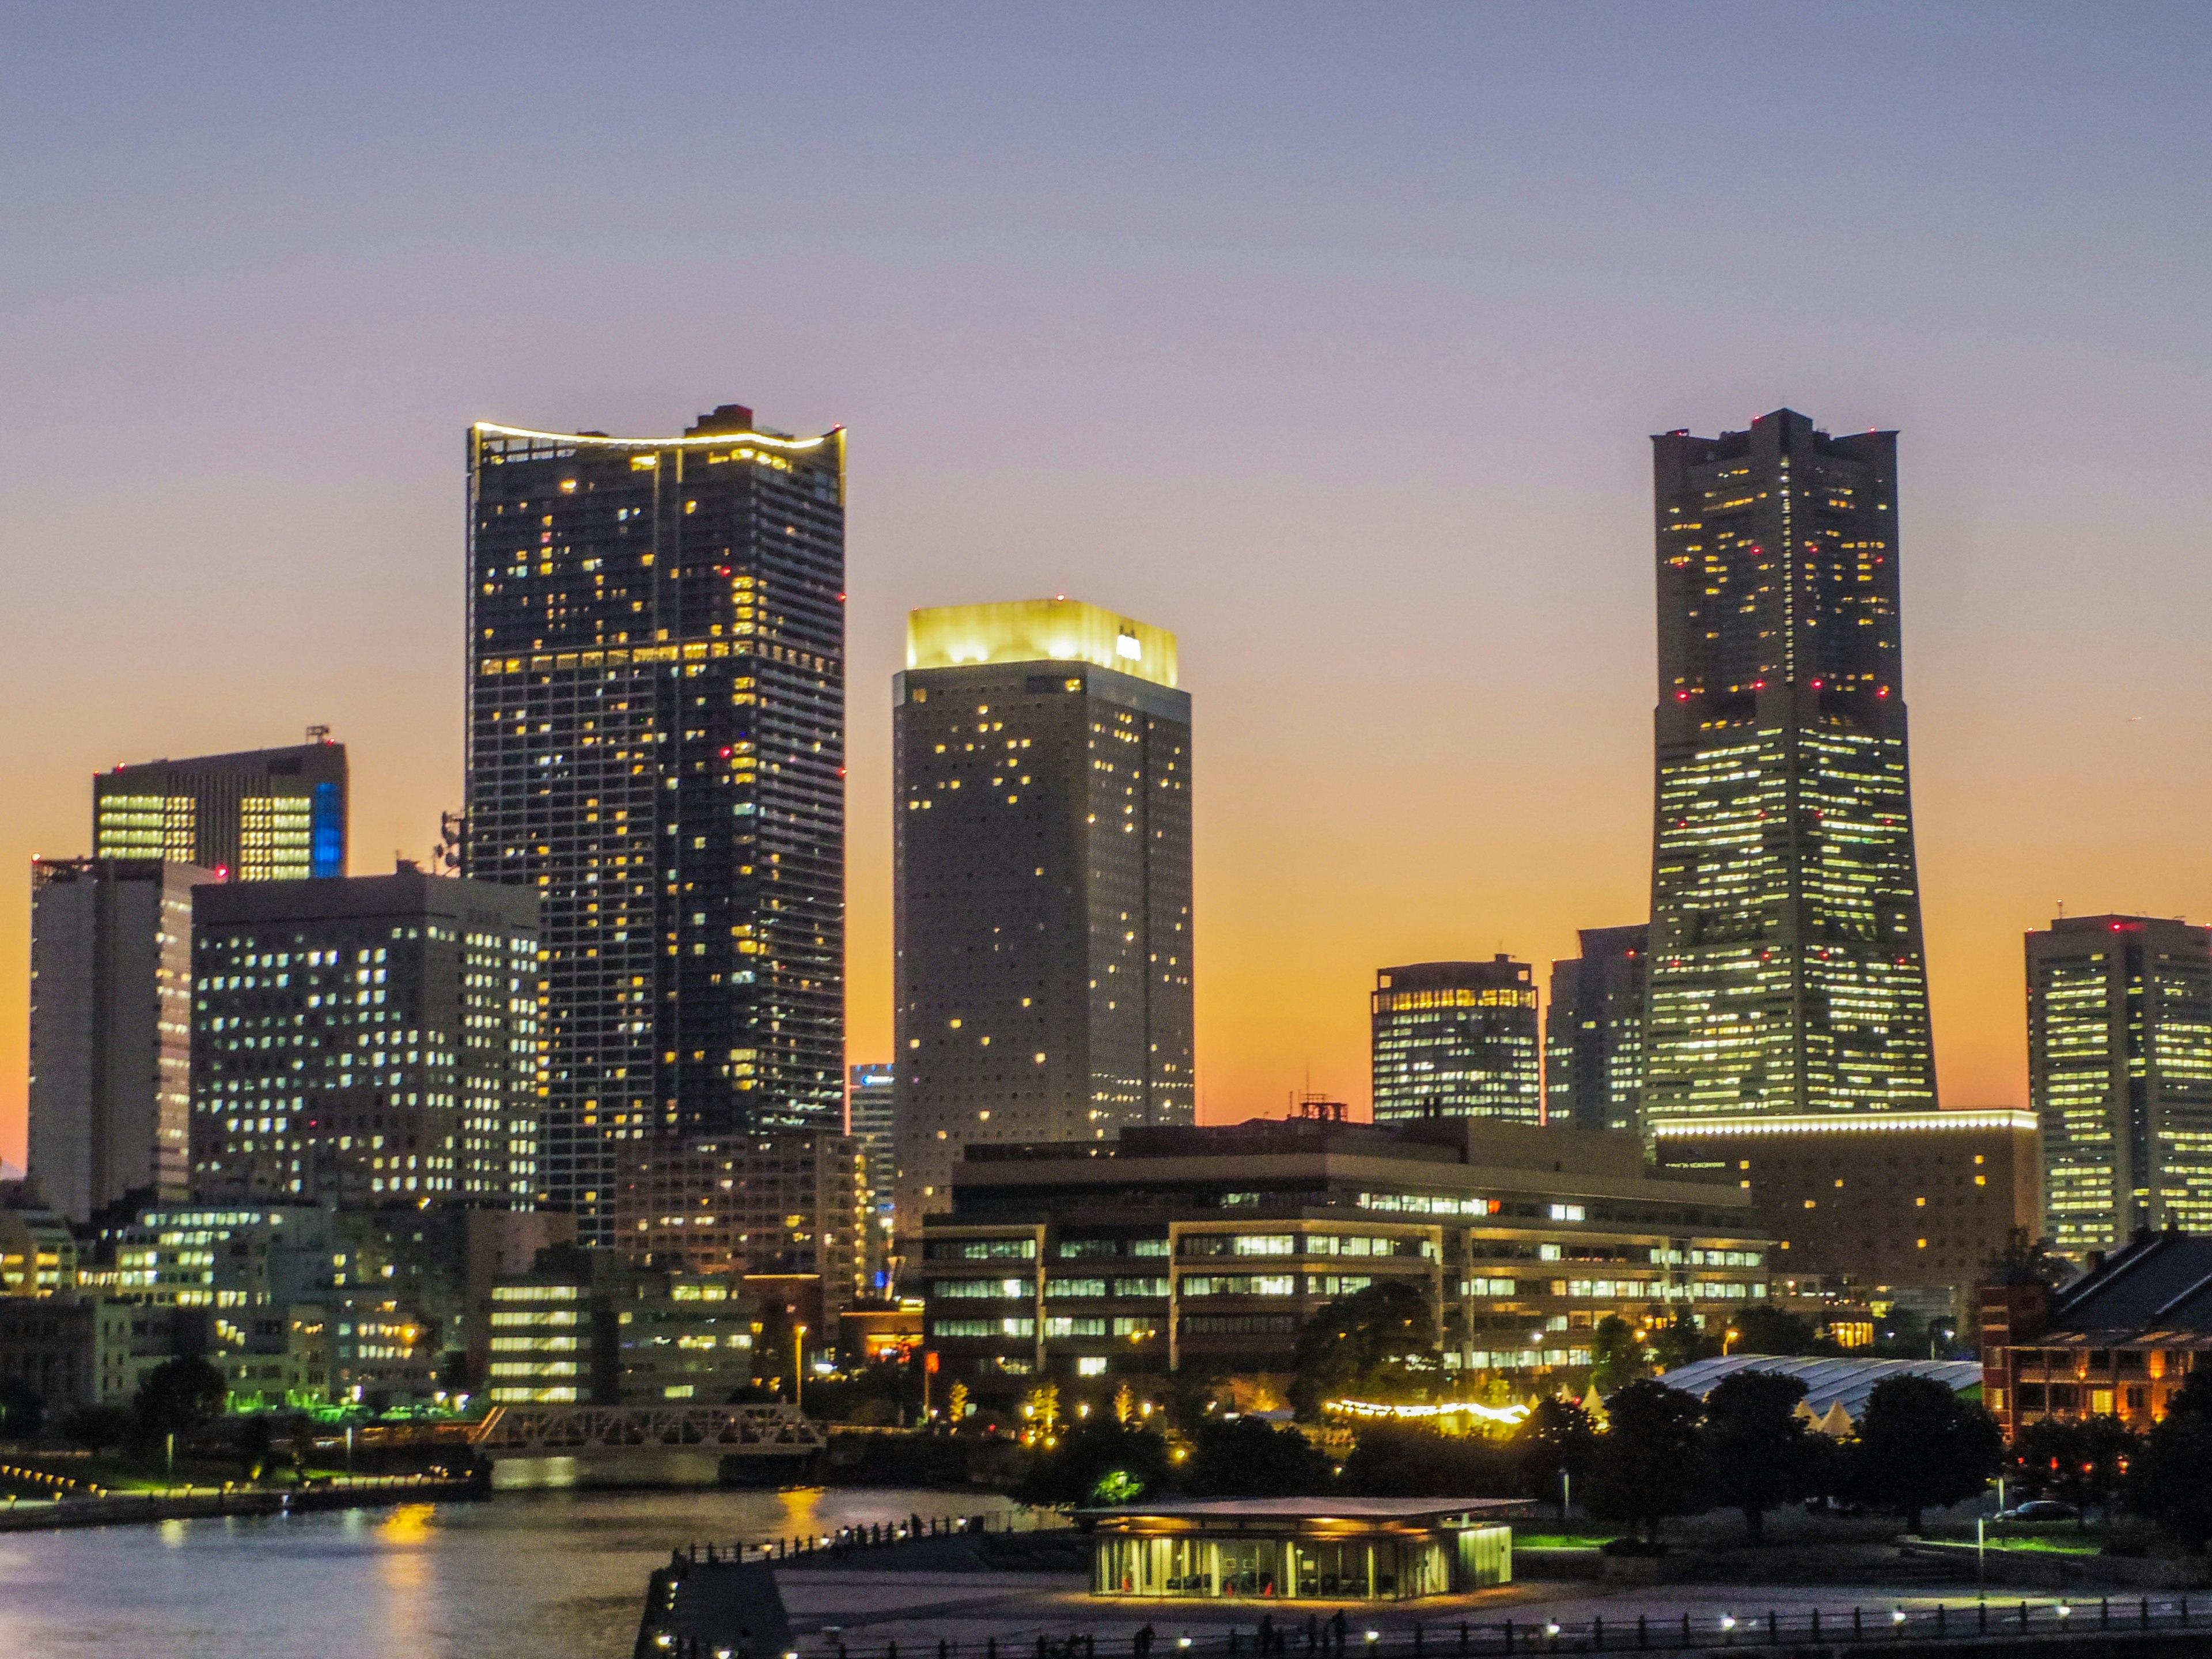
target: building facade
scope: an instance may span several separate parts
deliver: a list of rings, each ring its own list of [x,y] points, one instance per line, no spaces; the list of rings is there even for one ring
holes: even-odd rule
[[[1936,1097],[1910,793],[1900,633],[1894,433],[1831,437],[1784,409],[1714,439],[1662,434],[1655,441],[1658,643],[1656,812],[1643,1109],[1647,1126],[1675,1117],[1933,1109]]]
[[[2176,1232],[2142,1236],[2097,1264],[2087,1275],[2057,1291],[2040,1283],[1985,1285],[1980,1291],[1984,1402],[2010,1437],[2045,1417],[2078,1421],[2092,1417],[2114,1417],[2141,1431],[2165,1415],[2169,1401],[2192,1370],[2212,1363],[2212,1240]]]
[[[1159,1389],[1170,1371],[1210,1376],[1289,1373],[1299,1330],[1332,1300],[1387,1279],[1414,1287],[1432,1310],[1437,1369],[1472,1386],[1498,1378],[1516,1390],[1576,1384],[1588,1375],[1594,1327],[1608,1314],[1642,1322],[1683,1313],[1710,1325],[1765,1299],[1772,1247],[1752,1220],[1748,1194],[1727,1184],[1647,1174],[1637,1139],[1462,1118],[1379,1126],[1294,1117],[1219,1127],[1127,1129],[1115,1142],[971,1146],[954,1181],[954,1212],[930,1219],[916,1268],[926,1297],[927,1340],[945,1382],[964,1382],[978,1399],[1006,1399],[1044,1380],[1110,1393],[1119,1380]]]
[[[903,1232],[950,1206],[949,1180],[964,1144],[1042,1139],[1107,1139],[1125,1126],[1186,1123],[1194,1118],[1190,697],[1178,688],[1176,639],[1165,631],[1076,601],[1052,600],[918,611],[909,621],[908,667],[894,684],[897,1217]]]
[[[171,860],[211,872],[210,879],[240,881],[286,880],[343,876],[347,872],[349,771],[345,749],[320,728],[311,728],[309,743],[292,747],[120,765],[94,778],[93,828],[94,855],[112,859]]]
[[[609,1242],[614,1190],[629,1144],[659,1135],[836,1127],[843,1112],[844,664],[843,433],[799,440],[757,427],[750,410],[726,404],[678,437],[623,439],[478,425],[471,433],[467,813],[463,867],[475,878],[535,889],[544,901],[546,1068],[543,1183],[555,1205],[574,1211],[587,1241]]]
[[[157,858],[34,860],[33,868],[31,1010],[29,1047],[29,1170],[49,1204],[80,1224],[119,1201],[160,1202],[185,1195],[189,1159],[191,887],[211,878],[206,870]]]
[[[896,1229],[896,1066],[890,1062],[861,1063],[850,1067],[848,1091],[848,1126],[851,1133],[860,1141],[866,1160],[872,1231],[869,1247],[872,1284],[878,1292],[887,1288],[886,1260],[894,1245]]]
[[[1537,996],[1529,967],[1501,954],[1491,961],[1418,963],[1380,969],[1370,1000],[1373,1115],[1376,1122],[1401,1121],[1425,1116],[1482,1117],[1532,1125],[1543,1121],[1544,1105]]]
[[[539,1059],[537,896],[532,892],[404,869],[386,877],[200,886],[193,891],[191,1187],[198,1196],[276,1202],[327,1196],[349,1206],[425,1203],[527,1208],[538,1202]]]
[[[755,1335],[751,1306],[732,1279],[673,1275],[638,1268],[612,1250],[572,1247],[547,1251],[532,1269],[500,1280],[489,1292],[489,1399],[495,1404],[645,1405],[679,1400],[721,1404],[751,1380]]]
[[[2054,1249],[2077,1259],[2129,1239],[2140,1229],[2212,1231],[2212,928],[2160,918],[2102,915],[2064,918],[2027,935],[2030,1105],[2041,1120],[2048,1193],[2047,1237]]]
[[[1580,955],[1553,963],[1550,1000],[1546,1013],[1545,1097],[1547,1123],[1580,1129],[1643,1131],[1640,1103],[1649,926],[1578,930]]]
[[[870,1224],[866,1151],[857,1137],[820,1132],[787,1131],[777,1133],[647,1142],[625,1173],[614,1205],[617,1247],[639,1266],[700,1275],[803,1275],[820,1278],[823,1305],[832,1316],[866,1295]]]
[[[2035,1115],[2017,1109],[1986,1109],[1911,1114],[1832,1114],[1791,1117],[1676,1119],[1654,1125],[1653,1143],[1659,1166],[1736,1182],[1750,1196],[1758,1226],[1775,1241],[1773,1295],[1847,1299],[1856,1305],[1901,1304],[1917,1313],[1955,1317],[1963,1334],[1976,1313],[1976,1289],[2016,1229],[2036,1237],[2042,1218],[2041,1158]]]

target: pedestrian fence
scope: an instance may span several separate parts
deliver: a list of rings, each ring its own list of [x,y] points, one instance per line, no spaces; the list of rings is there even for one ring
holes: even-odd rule
[[[834,1559],[867,1550],[889,1547],[929,1538],[1074,1530],[1065,1520],[1048,1513],[1030,1516],[1025,1527],[1019,1514],[1009,1511],[994,1517],[988,1515],[924,1517],[915,1513],[904,1521],[844,1527],[831,1534],[799,1535],[756,1541],[692,1543],[675,1550],[672,1564],[679,1571],[686,1566],[785,1561],[827,1554]]]
[[[1437,1621],[1377,1629],[1340,1616],[1261,1620],[1253,1629],[1200,1635],[1158,1635],[1149,1625],[1127,1638],[1100,1639],[1085,1633],[1021,1640],[917,1641],[863,1644],[825,1636],[799,1638],[795,1650],[781,1656],[748,1653],[697,1638],[663,1636],[655,1639],[669,1659],[1452,1659],[1455,1656],[1751,1649],[1836,1642],[1960,1642],[2002,1636],[2064,1641],[2097,1632],[2212,1632],[2212,1607],[2179,1599],[2141,1597],[1899,1605],[1602,1618],[1570,1623],[1557,1620]]]

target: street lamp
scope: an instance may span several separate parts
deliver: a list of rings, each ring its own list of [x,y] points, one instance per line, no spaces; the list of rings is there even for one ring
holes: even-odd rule
[[[804,1322],[793,1326],[794,1355],[793,1390],[794,1408],[803,1408],[803,1342],[809,1328]]]

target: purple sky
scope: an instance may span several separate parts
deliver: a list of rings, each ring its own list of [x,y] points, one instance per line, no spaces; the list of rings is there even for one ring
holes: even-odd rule
[[[1212,1118],[1273,1108],[1303,1081],[1364,1098],[1364,993],[1376,964],[1434,955],[1564,955],[1576,927],[1638,920],[1646,902],[1651,657],[1648,434],[1733,426],[1785,402],[1836,428],[1900,428],[1907,665],[1942,1087],[1952,1103],[2022,1098],[2020,933],[2056,905],[2210,915],[2208,480],[2212,14],[2197,6],[706,7],[532,8],[14,8],[0,26],[0,555],[8,575],[0,895],[0,1154],[21,1157],[28,855],[85,851],[89,772],[115,761],[290,740],[320,720],[353,746],[357,872],[426,849],[459,785],[463,428],[471,419],[659,433],[729,400],[793,430],[851,427],[854,1059],[888,1052],[887,687],[910,605],[1069,592],[1176,629],[1197,708],[1201,1098]]]

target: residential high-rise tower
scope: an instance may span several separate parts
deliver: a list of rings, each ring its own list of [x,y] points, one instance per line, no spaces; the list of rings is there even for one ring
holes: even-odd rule
[[[543,901],[544,1188],[550,1204],[576,1212],[582,1240],[604,1244],[623,1151],[653,1136],[842,1127],[843,1106],[844,656],[843,431],[799,439],[757,426],[748,409],[725,404],[676,437],[616,438],[479,424],[471,430],[466,874],[537,889]]]
[[[2027,935],[2030,1105],[2041,1121],[2049,1239],[2054,1248],[2077,1257],[2127,1242],[2138,1229],[2212,1231],[2212,927],[2142,916],[2065,917]]]
[[[1501,954],[1489,961],[1425,963],[1379,969],[1370,1002],[1373,1115],[1376,1122],[1401,1121],[1429,1116],[1491,1118],[1533,1125],[1542,1121],[1541,1060],[1535,991],[1529,966]]]
[[[212,872],[211,879],[249,881],[343,876],[347,869],[349,769],[345,748],[314,726],[307,744],[290,747],[119,765],[94,778],[94,852],[99,858],[174,860]]]
[[[1786,408],[1715,439],[1674,432],[1655,438],[1658,642],[1656,813],[1643,1111],[1647,1127],[1675,1116],[1929,1109],[1936,1100],[1911,805],[1899,629],[1895,434],[1830,436]]]
[[[1554,962],[1546,1021],[1546,1121],[1557,1127],[1641,1130],[1640,1097],[1649,926],[1636,926],[1579,930],[1580,956]]]
[[[1174,635],[1081,602],[1057,599],[921,610],[910,618],[907,669],[894,686],[897,1226],[918,1235],[925,1214],[950,1208],[950,1175],[967,1142],[1108,1138],[1127,1126],[1194,1121],[1190,697],[1179,689]]]

